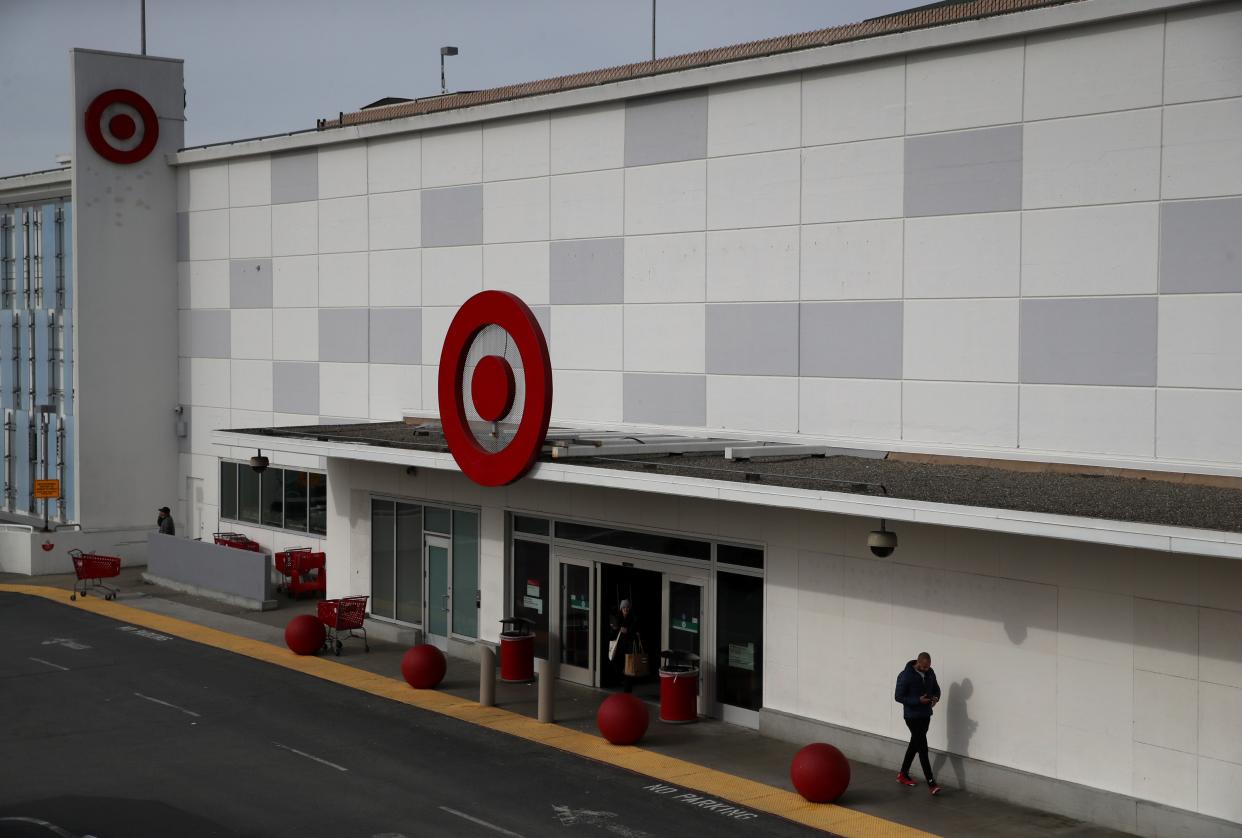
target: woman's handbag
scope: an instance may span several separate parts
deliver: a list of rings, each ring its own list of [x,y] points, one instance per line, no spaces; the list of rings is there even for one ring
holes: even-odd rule
[[[621,632],[618,632],[617,636],[609,643],[608,652],[609,661],[615,661],[617,657],[617,652],[619,645],[619,641],[621,637]]]
[[[625,658],[624,675],[638,678],[645,677],[649,672],[649,662],[648,657],[644,650],[640,639],[636,638],[631,652],[626,654]]]

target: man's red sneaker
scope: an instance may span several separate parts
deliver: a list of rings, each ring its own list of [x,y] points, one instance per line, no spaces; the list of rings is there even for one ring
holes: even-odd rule
[[[915,781],[907,775],[903,773],[899,773],[897,776],[897,782],[903,786],[914,787],[918,785],[917,781]]]
[[[930,781],[928,785],[928,789],[931,795],[937,795],[941,792],[941,787],[934,781]]]

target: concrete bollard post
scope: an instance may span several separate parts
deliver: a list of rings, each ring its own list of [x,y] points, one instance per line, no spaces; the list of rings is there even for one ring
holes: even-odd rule
[[[496,656],[495,651],[489,645],[480,645],[480,670],[479,705],[486,707],[495,706]]]
[[[552,723],[554,719],[554,681],[552,662],[538,658],[535,663],[538,686],[538,721],[542,723]]]

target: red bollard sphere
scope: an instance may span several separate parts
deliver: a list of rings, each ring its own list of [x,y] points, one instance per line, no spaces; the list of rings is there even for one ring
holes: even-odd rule
[[[790,775],[795,789],[807,800],[814,803],[830,803],[836,801],[847,789],[850,779],[850,764],[839,748],[823,743],[815,743],[803,747],[795,756],[791,764]]]
[[[597,713],[597,725],[602,735],[613,745],[632,745],[639,741],[645,733],[649,724],[649,713],[646,705],[631,694],[619,693],[609,697],[602,702]]]
[[[402,675],[409,685],[417,689],[432,689],[442,681],[446,672],[447,664],[444,654],[435,646],[428,644],[420,644],[409,649],[402,658],[401,665]]]
[[[285,631],[285,642],[292,651],[299,655],[313,655],[323,647],[326,637],[325,629],[323,625],[316,617],[304,614],[293,618],[287,625]]]

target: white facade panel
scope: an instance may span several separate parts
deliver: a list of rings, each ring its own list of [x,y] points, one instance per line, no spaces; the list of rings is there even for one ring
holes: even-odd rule
[[[783,76],[772,79],[766,79],[710,88],[708,95],[708,155],[712,157],[796,148],[800,145],[802,84],[800,76]]]
[[[799,298],[799,227],[792,226],[741,230],[715,231],[707,233],[706,272],[706,300],[713,302],[748,301],[791,301]]]
[[[1013,299],[969,300],[931,300],[907,301],[904,306],[903,366],[905,379],[1013,382],[1018,381],[1018,301]]]
[[[1023,213],[1021,238],[1022,266],[1022,295],[1027,296],[1050,296],[1151,294],[1157,291],[1157,251],[1159,240],[1159,205],[1154,202],[1091,207],[1056,209]]]
[[[525,117],[486,124],[482,131],[482,159],[483,181],[489,181],[541,177],[549,174],[549,118],[545,113],[532,117]]]
[[[1162,458],[1219,463],[1234,463],[1242,461],[1242,436],[1236,432],[1242,425],[1242,392],[1223,390],[1160,389],[1157,398],[1157,455]]]
[[[264,206],[229,209],[229,256],[234,259],[241,258],[268,257],[272,255],[271,207]]]
[[[1110,22],[1094,27],[1082,27],[1068,37],[1062,31],[1031,36],[1027,42],[1023,101],[1025,119],[1031,120],[1133,109],[1158,105],[1162,103],[1164,24],[1162,16],[1147,16],[1128,22]]]
[[[1081,205],[1156,200],[1160,193],[1161,109],[1149,109],[1094,116],[1087,116],[1030,123],[1024,127],[1023,186],[1023,207],[1027,209]]]
[[[196,407],[209,407],[228,408],[230,404],[230,361],[226,359],[191,358],[182,360],[187,361],[189,399],[188,403]]]
[[[414,365],[400,365],[370,364],[369,369],[369,419],[381,421],[401,421],[404,411],[419,409],[421,405],[422,367]]]
[[[906,219],[904,234],[904,290],[906,298],[1014,297],[1019,291],[1021,240],[1021,213],[983,213],[974,214]]]
[[[367,145],[367,188],[370,193],[413,190],[421,187],[421,138],[416,135],[379,138],[370,140]]]
[[[800,152],[795,150],[736,156],[709,160],[707,174],[707,227],[712,230],[751,227],[765,227],[798,224],[800,212]]]
[[[459,306],[483,288],[483,248],[475,246],[444,248],[425,248],[422,253],[422,305],[427,306]]]
[[[703,230],[706,224],[706,161],[685,162],[629,168],[625,170],[625,234],[635,235]]]
[[[1160,298],[1159,319],[1158,384],[1164,387],[1191,387],[1242,390],[1242,298],[1242,294],[1170,295]]]
[[[903,233],[905,222],[901,219],[803,226],[801,231],[800,294],[803,300],[889,299],[903,297]]]
[[[1016,446],[1018,434],[1018,385],[921,381],[904,381],[902,393],[903,440],[919,442],[1011,448]]]
[[[708,375],[706,395],[707,423],[709,427],[742,430],[763,430],[787,433],[797,430],[798,414],[798,382],[796,378]]]
[[[893,439],[901,436],[902,414],[901,401],[902,383],[898,381],[883,381],[860,379],[828,379],[802,378],[799,382],[799,432],[807,434],[818,434],[837,437],[869,439]]]
[[[358,307],[368,305],[369,271],[369,258],[366,252],[327,254],[318,257],[318,305],[325,308]]]
[[[702,304],[631,305],[625,309],[624,324],[624,369],[628,371],[659,372],[703,373],[705,369],[705,308]]]
[[[368,270],[369,284],[368,303],[374,307],[410,307],[420,305],[422,296],[422,263],[421,252],[415,248],[372,252],[369,256]]]
[[[812,146],[900,136],[903,132],[905,123],[905,59],[886,59],[803,73],[802,146]]]
[[[228,308],[230,304],[230,289],[229,262],[225,260],[213,260],[189,263],[190,308]]]
[[[233,207],[243,207],[271,204],[271,174],[270,157],[255,157],[229,161],[228,166],[228,206]]]
[[[421,211],[420,194],[417,190],[388,192],[369,196],[367,210],[369,229],[368,238],[369,248],[374,251],[408,248],[415,248],[420,245],[421,231]]]
[[[366,250],[368,234],[367,201],[366,197],[348,197],[319,201],[318,231],[320,253],[358,252]]]
[[[549,234],[549,183],[547,177],[486,183],[484,187],[483,216],[483,239],[485,243],[499,243],[548,240]]]
[[[903,213],[903,142],[900,138],[806,148],[803,153],[802,180],[802,223],[832,222],[901,217]]]
[[[318,197],[322,199],[341,198],[367,194],[367,171],[368,161],[367,146],[361,143],[325,146],[318,151],[317,159]]]
[[[480,125],[475,125],[426,133],[422,135],[422,187],[426,188],[474,183],[482,181],[482,131]]]
[[[260,360],[272,360],[272,337],[273,311],[269,309],[235,309],[230,312],[231,318],[231,351],[233,359]]]
[[[181,192],[179,183],[179,211],[192,211],[222,209],[229,207],[229,161],[222,161],[189,167],[185,183],[187,191]]]
[[[276,258],[272,259],[273,285],[273,305],[277,307],[294,307],[315,306],[319,304],[319,258],[315,256],[299,256],[295,257]]]
[[[231,360],[230,379],[231,397],[230,408],[257,411],[271,411],[273,394],[272,362],[267,360]]]
[[[1023,42],[1002,42],[997,44],[983,44],[936,51],[909,57],[906,68],[906,94],[905,133],[912,134],[1021,122],[1024,51]]]
[[[1024,449],[1084,453],[1099,452],[1134,458],[1154,458],[1156,390],[1149,388],[1123,388],[1041,385],[1023,385],[1021,390],[1020,433],[1019,446]]]
[[[549,301],[549,246],[547,242],[535,242],[488,245],[483,248],[483,288],[513,292],[530,305],[546,305]]]
[[[624,190],[624,172],[620,169],[556,176],[550,182],[550,238],[557,239],[617,236],[623,234],[625,201]]]
[[[621,370],[623,362],[623,307],[618,305],[577,305],[552,307],[552,332],[554,339],[550,348],[553,368],[559,370]]]
[[[270,210],[271,220],[271,256],[308,255],[318,253],[318,203],[313,201],[273,205]]]
[[[706,251],[705,234],[701,232],[679,234],[627,237],[624,244],[624,298],[627,303],[679,302],[700,302],[705,299]]]
[[[550,161],[552,174],[559,174],[618,168],[624,165],[625,104],[607,104],[579,109],[554,112],[550,118]]]
[[[279,361],[319,361],[319,312],[317,308],[282,308],[272,310],[272,347],[273,359]]]
[[[1231,195],[1242,194],[1242,97],[1217,101],[1174,106],[1164,109],[1162,197],[1166,199]]]
[[[367,365],[354,363],[326,363],[319,363],[319,411],[322,416],[366,420],[369,407],[369,377],[367,373]]]
[[[583,371],[553,369],[554,400],[552,414],[553,418],[562,417],[582,418],[588,421],[620,422],[622,418],[622,374],[617,372]]]
[[[1167,18],[1165,52],[1165,104],[1242,96],[1242,13],[1242,9],[1221,5],[1172,11]]]

